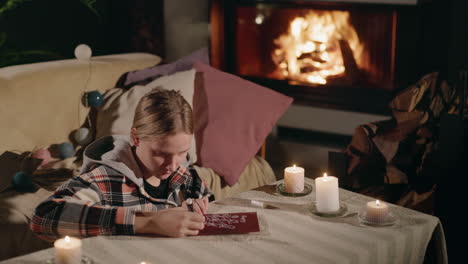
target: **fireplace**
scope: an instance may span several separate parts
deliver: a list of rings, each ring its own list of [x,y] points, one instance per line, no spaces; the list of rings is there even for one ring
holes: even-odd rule
[[[355,3],[348,2],[286,1],[241,1],[212,1],[211,14],[211,47],[212,65],[293,97],[298,104],[362,112],[383,114],[389,112],[386,106],[393,95],[418,77],[417,62],[411,54],[416,54],[420,37],[413,32],[418,32],[418,12],[416,6],[410,5]]]

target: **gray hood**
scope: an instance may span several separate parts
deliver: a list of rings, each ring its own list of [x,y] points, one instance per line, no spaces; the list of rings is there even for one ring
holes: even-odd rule
[[[89,145],[84,152],[83,164],[81,168],[80,174],[89,172],[94,164],[105,165],[119,172],[125,176],[140,187],[143,187],[143,176],[140,168],[135,158],[130,141],[130,136],[120,135],[115,136],[108,136],[97,140]]]

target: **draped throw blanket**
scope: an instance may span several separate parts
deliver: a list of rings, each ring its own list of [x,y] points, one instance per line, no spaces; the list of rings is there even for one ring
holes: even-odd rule
[[[437,136],[439,120],[442,113],[455,113],[459,110],[457,106],[459,102],[454,89],[436,72],[426,75],[415,84],[402,91],[389,103],[392,113],[391,119],[361,125],[357,127],[351,142],[345,151],[349,158],[347,173],[348,183],[352,189],[359,191],[374,186],[378,186],[402,184],[408,187],[408,192],[391,202],[410,207],[421,200],[427,198],[436,186],[438,174],[436,155],[438,141]]]

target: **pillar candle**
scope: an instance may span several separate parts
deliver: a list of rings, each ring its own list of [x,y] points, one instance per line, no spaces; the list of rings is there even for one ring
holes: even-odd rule
[[[285,191],[291,193],[298,193],[303,192],[304,188],[304,169],[301,167],[296,167],[296,165],[292,166],[294,167],[289,167],[285,168],[284,175],[284,181]]]
[[[367,203],[366,210],[366,220],[370,222],[379,223],[380,223],[384,222],[387,218],[389,211],[388,205],[383,202],[377,200],[375,201],[371,201]]]
[[[338,211],[340,207],[339,201],[339,197],[338,180],[335,176],[328,176],[325,172],[323,177],[318,177],[315,179],[316,201],[316,207],[317,211],[322,213],[333,212]]]
[[[54,242],[55,254],[55,264],[77,264],[81,263],[81,240],[77,238],[66,236],[65,238],[59,239]]]

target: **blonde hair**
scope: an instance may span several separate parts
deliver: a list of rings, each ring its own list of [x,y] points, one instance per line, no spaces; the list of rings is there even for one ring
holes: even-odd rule
[[[192,134],[194,129],[192,110],[188,103],[177,90],[167,90],[160,88],[156,88],[141,98],[136,108],[132,127],[136,129],[135,136],[142,140],[152,140],[181,132]]]

